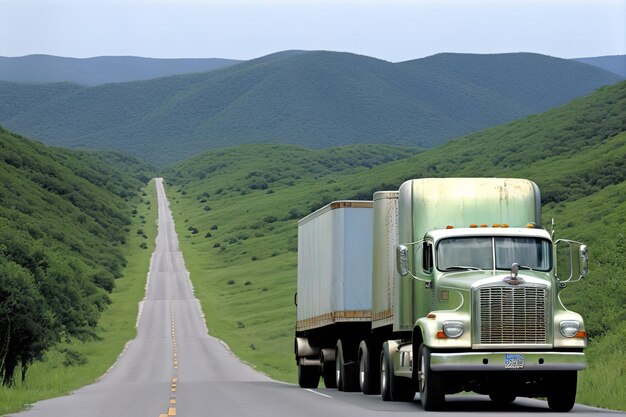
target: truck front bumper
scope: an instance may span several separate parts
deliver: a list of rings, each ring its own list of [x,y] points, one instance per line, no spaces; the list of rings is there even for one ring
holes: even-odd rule
[[[430,366],[433,371],[573,371],[585,369],[586,365],[584,352],[558,352],[548,351],[546,352],[529,351],[525,352],[467,352],[453,353],[435,352],[431,354]]]

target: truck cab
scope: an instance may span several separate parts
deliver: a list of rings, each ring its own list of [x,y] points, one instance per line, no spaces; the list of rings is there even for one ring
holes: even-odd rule
[[[581,316],[566,309],[560,301],[559,294],[570,276],[562,280],[555,276],[556,252],[549,232],[530,223],[524,228],[511,228],[504,224],[480,225],[458,228],[451,225],[445,229],[428,232],[422,241],[412,245],[414,266],[400,262],[399,269],[404,278],[415,280],[415,297],[431,302],[417,303],[415,327],[410,352],[406,344],[398,350],[396,375],[413,378],[425,408],[435,410],[442,407],[445,393],[472,391],[490,395],[495,401],[510,402],[517,396],[547,397],[551,408],[561,411],[570,410],[575,400],[577,370],[585,369],[586,334]],[[398,259],[407,259],[408,247],[400,245]],[[409,360],[401,361],[402,351],[411,356]],[[579,246],[583,253],[586,257],[586,247]]]

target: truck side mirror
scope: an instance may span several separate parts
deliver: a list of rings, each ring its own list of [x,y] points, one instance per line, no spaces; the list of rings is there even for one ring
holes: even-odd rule
[[[586,245],[582,244],[579,248],[579,258],[580,276],[583,277],[587,276],[589,272],[589,259],[588,250]]]
[[[570,282],[575,282],[588,275],[589,271],[589,259],[587,246],[579,242],[565,239],[560,239],[554,242],[555,247],[556,261],[555,274],[562,284]]]
[[[402,276],[406,276],[409,272],[408,265],[408,250],[407,246],[403,245],[398,245],[396,248],[396,264],[398,273]]]

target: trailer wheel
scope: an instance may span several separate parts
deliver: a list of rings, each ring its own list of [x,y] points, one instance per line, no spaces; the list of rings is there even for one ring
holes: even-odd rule
[[[359,348],[359,383],[362,392],[367,395],[374,395],[380,393],[380,364],[379,357],[373,343],[369,341],[361,341]]]
[[[564,371],[559,373],[554,379],[550,381],[550,386],[547,397],[549,407],[551,411],[560,412],[569,412],[573,407],[575,403],[577,384],[577,371]]]
[[[415,393],[411,379],[409,378],[398,377],[394,375],[392,363],[388,352],[383,348],[381,355],[380,367],[381,383],[381,396],[384,401],[399,401],[406,402],[411,401],[415,398]]]
[[[431,350],[422,344],[419,348],[418,359],[418,382],[421,402],[423,407],[426,411],[436,411],[443,408],[445,401],[445,393],[443,385],[443,380],[438,372],[433,372],[430,368]]]
[[[301,388],[317,388],[319,384],[319,380],[320,376],[319,367],[315,366],[305,366],[298,363],[298,383]]]
[[[348,352],[341,340],[338,340],[336,345],[335,362],[336,387],[341,391],[351,392],[359,390],[357,365],[353,360],[352,362],[347,354]]]
[[[331,361],[327,360],[322,350],[320,353],[320,357],[322,366],[322,377],[326,388],[337,388],[335,371],[335,361]]]

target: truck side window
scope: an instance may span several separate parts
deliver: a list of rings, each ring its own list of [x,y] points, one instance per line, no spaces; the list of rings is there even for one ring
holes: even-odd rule
[[[422,263],[422,268],[424,272],[428,274],[432,273],[433,266],[433,262],[432,245],[430,242],[423,242],[422,255],[423,256]]]

